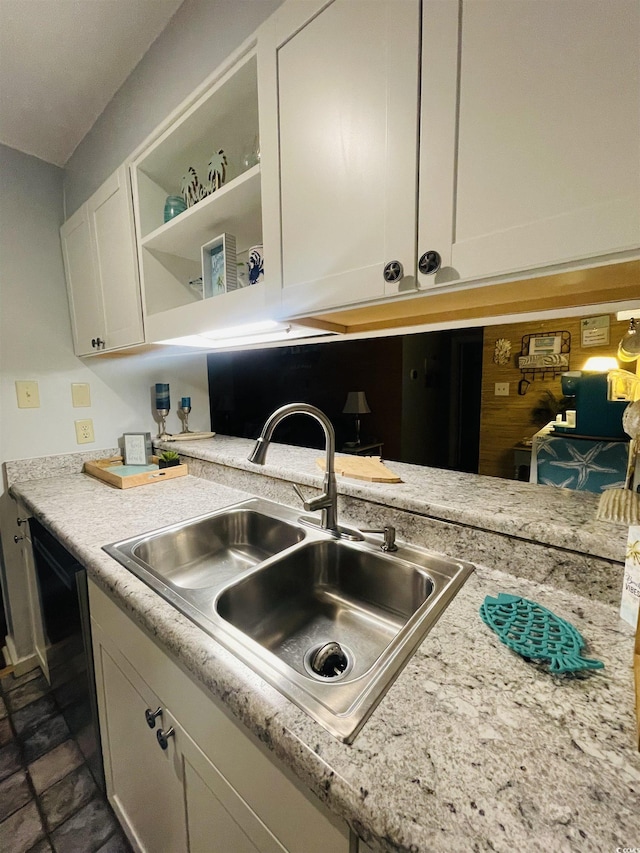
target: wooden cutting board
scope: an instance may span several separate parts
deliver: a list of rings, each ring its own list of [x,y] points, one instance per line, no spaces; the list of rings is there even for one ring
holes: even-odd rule
[[[380,456],[349,456],[349,457],[335,457],[335,473],[343,476],[372,482],[395,483],[401,483],[402,479],[388,469],[382,462]],[[316,460],[319,467],[325,471],[325,458]]]

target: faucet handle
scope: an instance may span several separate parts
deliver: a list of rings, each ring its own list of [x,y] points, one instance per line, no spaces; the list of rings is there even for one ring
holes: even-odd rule
[[[390,525],[386,525],[381,529],[362,529],[361,532],[366,533],[382,534],[384,538],[383,542],[380,547],[384,552],[389,551],[393,552],[399,550],[395,542],[396,528]]]
[[[307,505],[307,501],[299,486],[293,482],[293,489],[301,501],[303,505],[304,509],[308,511],[311,508]]]
[[[306,499],[298,485],[294,483],[292,485],[294,490],[300,499],[306,511],[315,511],[327,508],[328,502],[328,497],[326,493],[324,493],[314,498]]]

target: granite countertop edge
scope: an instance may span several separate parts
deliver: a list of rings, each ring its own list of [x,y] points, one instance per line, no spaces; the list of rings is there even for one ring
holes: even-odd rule
[[[370,482],[337,476],[338,493],[394,507],[440,520],[464,525],[620,562],[624,562],[627,529],[625,525],[596,520],[599,498],[597,494],[518,481],[384,460],[387,467],[403,479],[401,484]],[[217,435],[210,439],[189,441],[159,442],[157,446],[176,450],[184,456],[255,474],[311,486],[319,486],[321,473],[315,461],[324,456],[324,451],[272,443],[264,467],[248,462],[248,455],[254,444],[253,440]]]

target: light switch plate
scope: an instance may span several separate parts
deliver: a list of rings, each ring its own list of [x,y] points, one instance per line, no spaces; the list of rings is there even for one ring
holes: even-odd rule
[[[73,407],[90,407],[91,405],[90,385],[87,383],[71,383],[72,403]]]
[[[509,396],[509,382],[503,383],[495,383],[495,396]]]
[[[92,419],[84,419],[80,420],[76,420],[75,424],[76,440],[78,444],[82,444],[91,443],[95,441],[93,425]]]
[[[15,381],[18,408],[40,408],[39,390],[37,381]]]

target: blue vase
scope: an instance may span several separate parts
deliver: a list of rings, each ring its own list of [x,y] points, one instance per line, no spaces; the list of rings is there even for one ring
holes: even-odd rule
[[[167,222],[187,209],[186,201],[180,196],[172,196],[167,197],[164,208],[164,222]]]

